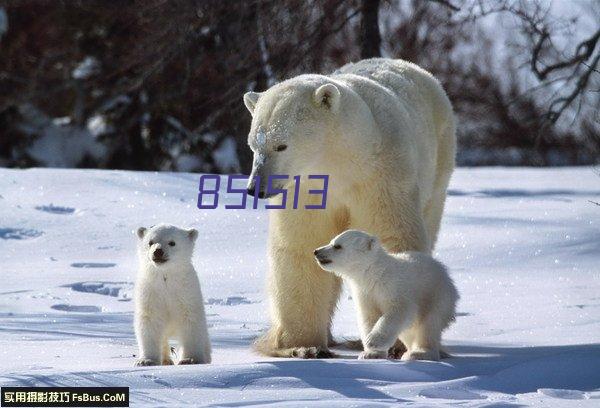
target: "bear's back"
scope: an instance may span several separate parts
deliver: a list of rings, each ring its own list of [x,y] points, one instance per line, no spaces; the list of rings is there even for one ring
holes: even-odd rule
[[[448,121],[453,121],[453,116],[451,104],[441,85],[433,75],[413,63],[399,59],[373,58],[352,63],[348,63],[332,73],[329,77],[347,83],[365,99],[371,99],[370,95],[377,86],[385,93],[390,92],[405,103],[403,107],[416,108],[419,113],[427,112],[434,121],[434,127],[438,130],[448,125]]]

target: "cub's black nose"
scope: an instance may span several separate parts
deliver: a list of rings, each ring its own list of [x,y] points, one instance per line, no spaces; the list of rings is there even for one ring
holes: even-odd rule
[[[318,254],[318,249],[315,249],[313,253],[315,256]]]
[[[162,249],[159,248],[155,250],[153,254],[154,256],[159,258],[163,257],[164,253]]]

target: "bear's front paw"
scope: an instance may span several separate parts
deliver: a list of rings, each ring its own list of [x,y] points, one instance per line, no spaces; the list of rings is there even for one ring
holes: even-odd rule
[[[167,358],[162,360],[162,365],[174,365],[174,363],[172,359],[171,358]]]
[[[299,347],[292,350],[291,356],[296,358],[307,359],[319,359],[334,358],[335,354],[328,349],[320,347]]]
[[[386,359],[387,357],[387,352],[383,351],[367,350],[369,351],[364,351],[360,353],[358,359]]]
[[[153,360],[151,359],[147,359],[141,358],[137,360],[136,361],[134,365],[135,366],[154,366],[159,365],[158,361]]]

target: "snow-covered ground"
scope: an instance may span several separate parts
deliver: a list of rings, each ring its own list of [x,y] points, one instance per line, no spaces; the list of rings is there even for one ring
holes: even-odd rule
[[[453,357],[442,362],[356,361],[356,353],[339,349],[339,359],[306,361],[262,358],[250,350],[252,339],[268,326],[264,281],[268,213],[264,210],[225,210],[200,210],[196,208],[198,174],[42,169],[20,170],[0,169],[0,385],[54,386],[130,386],[132,405],[200,405],[241,406],[258,404],[280,406],[383,406],[409,402],[413,406],[600,406],[600,207],[589,201],[600,201],[600,176],[590,168],[540,169],[458,169],[453,178],[437,254],[449,267],[462,295],[457,321],[444,336]],[[165,221],[199,229],[195,261],[203,286],[214,352],[212,365],[134,368],[135,341],[133,337],[131,292],[136,268],[134,228]],[[336,316],[334,334],[339,337],[357,337],[353,306],[346,292]],[[224,199],[236,203],[237,196]]]

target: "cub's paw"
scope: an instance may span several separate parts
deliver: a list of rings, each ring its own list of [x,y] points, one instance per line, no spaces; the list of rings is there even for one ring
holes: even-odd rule
[[[418,351],[408,351],[403,354],[401,360],[406,361],[420,360],[433,361],[440,361],[440,356],[438,350],[420,350]]]
[[[170,358],[166,358],[168,359],[163,359],[162,361],[162,365],[174,365],[174,363],[172,359]]]
[[[292,357],[304,359],[319,359],[334,358],[335,354],[326,348],[318,347],[300,347],[292,349],[291,356]]]
[[[364,351],[359,354],[358,359],[386,359],[388,355],[389,354],[385,351],[367,350],[369,351]]]
[[[151,359],[143,359],[141,358],[137,360],[136,361],[134,365],[134,366],[138,367],[139,366],[153,366],[160,365],[159,362],[156,361]]]

